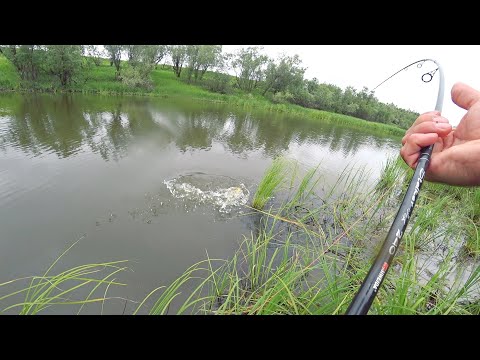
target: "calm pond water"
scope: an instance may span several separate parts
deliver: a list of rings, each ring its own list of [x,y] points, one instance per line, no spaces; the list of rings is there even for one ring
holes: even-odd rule
[[[226,106],[190,101],[177,101],[139,97],[114,97],[71,95],[33,95],[1,94],[0,103],[0,282],[31,275],[41,275],[69,245],[81,239],[57,265],[55,273],[82,264],[128,259],[132,270],[117,277],[129,285],[120,289],[117,295],[140,302],[153,288],[168,284],[194,263],[205,258],[229,258],[237,248],[238,243],[253,230],[247,216],[238,216],[249,210],[242,206],[251,199],[261,177],[274,158],[281,155],[298,160],[305,169],[319,165],[325,181],[334,182],[346,165],[366,166],[373,182],[378,176],[380,169],[388,157],[398,154],[400,139],[377,137],[365,132],[304,119],[296,119],[277,114],[253,113]],[[125,301],[115,299],[105,313],[122,313]],[[100,305],[91,305],[81,313],[100,313]],[[47,313],[69,313],[66,308],[52,308]],[[126,314],[136,307],[128,303]]]

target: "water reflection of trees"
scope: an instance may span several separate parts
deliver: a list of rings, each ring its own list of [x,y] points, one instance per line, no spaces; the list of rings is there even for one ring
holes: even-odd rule
[[[208,114],[201,114],[189,110],[185,112],[184,116],[180,118],[177,124],[180,130],[175,140],[177,147],[183,152],[187,151],[187,149],[209,149],[212,145],[213,135],[215,132],[216,128],[215,124],[218,123],[218,119]]]
[[[366,144],[380,148],[392,140],[375,136],[342,126],[334,126],[315,121],[296,119],[278,114],[264,114],[241,111],[231,111],[228,107],[194,102],[178,104],[147,98],[87,96],[67,94],[63,95],[51,95],[40,95],[10,96],[0,98],[0,108],[9,108],[8,119],[0,124],[0,143],[3,148],[13,147],[36,156],[50,151],[61,158],[72,156],[86,148],[100,155],[103,159],[116,161],[127,154],[130,145],[136,141],[146,140],[160,147],[173,143],[181,151],[209,150],[214,142],[222,144],[226,151],[245,156],[252,151],[260,151],[271,158],[287,150],[292,143],[303,144],[309,143],[318,145],[331,151],[342,152],[344,156],[355,154],[361,145]]]
[[[68,97],[51,97],[25,96],[22,101],[18,103],[12,118],[8,125],[8,131],[3,135],[7,138],[5,142],[23,150],[38,155],[45,151],[53,152],[60,157],[67,157],[73,155],[78,151],[83,139],[82,132],[86,130],[88,125],[83,118],[81,109],[75,101]]]

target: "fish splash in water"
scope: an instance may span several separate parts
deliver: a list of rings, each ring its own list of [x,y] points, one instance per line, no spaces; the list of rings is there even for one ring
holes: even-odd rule
[[[233,208],[244,205],[247,203],[250,193],[243,183],[239,187],[234,186],[227,188],[221,188],[214,190],[203,190],[191,184],[185,182],[181,182],[175,178],[170,180],[165,180],[164,183],[174,198],[187,199],[198,203],[211,204],[218,208],[219,212],[226,213],[230,212]]]

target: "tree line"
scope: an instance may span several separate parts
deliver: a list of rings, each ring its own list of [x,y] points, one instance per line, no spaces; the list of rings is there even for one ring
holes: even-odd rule
[[[221,45],[105,45],[101,46],[89,45],[0,45],[0,51],[14,66],[23,82],[31,86],[40,81],[50,81],[52,87],[67,89],[73,85],[80,86],[90,78],[93,67],[101,66],[105,59],[109,59],[109,65],[115,68],[113,81],[119,81],[132,88],[154,89],[151,74],[156,67],[170,68],[179,80],[197,84],[211,91],[226,94],[242,92],[263,96],[275,103],[289,103],[311,108],[348,115],[367,120],[408,128],[419,113],[399,108],[393,104],[384,104],[374,96],[374,92],[365,87],[359,91],[350,85],[344,90],[333,84],[321,83],[317,78],[307,79],[304,76],[306,69],[298,55],[290,56],[282,54],[276,58],[272,58],[265,54],[263,47],[257,46],[241,48],[232,53],[223,53]]]

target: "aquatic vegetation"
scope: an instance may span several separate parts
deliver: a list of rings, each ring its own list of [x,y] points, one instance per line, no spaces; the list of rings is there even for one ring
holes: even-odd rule
[[[284,182],[288,168],[288,164],[286,160],[282,158],[277,158],[266,171],[263,177],[258,186],[253,198],[252,206],[257,209],[262,210],[270,199],[272,198],[275,192],[279,189],[280,185]]]
[[[8,300],[13,300],[13,304],[8,305],[0,310],[5,313],[15,313],[21,315],[33,315],[42,313],[45,309],[55,306],[69,306],[78,308],[77,314],[80,314],[86,304],[101,303],[102,312],[106,301],[111,300],[106,294],[111,286],[123,286],[127,284],[116,281],[114,276],[127,269],[125,260],[116,261],[94,264],[85,264],[65,270],[55,275],[50,275],[57,262],[79,241],[76,241],[55,260],[42,276],[33,276],[11,280],[0,284],[0,290],[8,292],[4,295],[0,295],[0,302],[4,303]],[[19,284],[26,283],[23,287]]]
[[[394,182],[384,191],[379,191],[378,183],[371,189],[362,188],[364,172],[347,167],[329,192],[324,192],[322,202],[316,197],[313,184],[318,182],[313,175],[317,169],[308,171],[288,200],[277,201],[278,208],[266,211],[259,210],[258,232],[245,239],[233,258],[215,267],[209,262],[209,267],[192,267],[184,275],[187,279],[202,278],[195,294],[190,294],[191,313],[200,314],[343,314],[364,278],[380,244],[384,238],[397,209],[387,198],[397,198]],[[462,199],[470,193],[469,189],[452,189],[453,194],[445,197],[446,188],[432,184],[421,195],[417,207],[393,265],[370,310],[370,314],[477,314],[480,295],[480,265],[471,259],[462,260],[460,256],[465,237],[458,229],[457,221],[468,217],[461,205]],[[390,160],[390,173],[399,173],[401,164]],[[382,178],[380,189],[387,181]],[[177,294],[181,292],[180,287],[176,287]],[[334,188],[344,190],[341,194]]]
[[[391,191],[392,188],[405,179],[407,172],[409,168],[404,164],[403,159],[399,156],[395,157],[391,157],[387,158],[382,168],[380,178],[375,187],[377,191]]]

